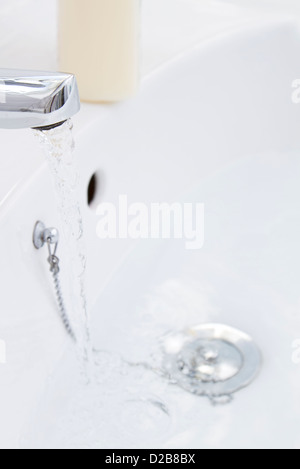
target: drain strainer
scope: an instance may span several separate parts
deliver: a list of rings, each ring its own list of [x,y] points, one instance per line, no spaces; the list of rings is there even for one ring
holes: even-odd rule
[[[163,346],[165,354],[164,367],[170,378],[183,388],[191,393],[203,396],[215,397],[228,396],[249,385],[257,375],[261,366],[261,354],[252,339],[246,334],[227,326],[216,324],[209,324],[194,327],[181,333],[171,334],[164,338]]]

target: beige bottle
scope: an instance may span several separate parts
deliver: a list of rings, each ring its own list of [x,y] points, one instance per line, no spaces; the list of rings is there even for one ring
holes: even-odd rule
[[[140,17],[140,0],[59,0],[59,50],[60,70],[75,74],[78,81],[81,100],[91,102],[114,102],[123,100],[133,95],[138,88],[139,76],[139,39]]]

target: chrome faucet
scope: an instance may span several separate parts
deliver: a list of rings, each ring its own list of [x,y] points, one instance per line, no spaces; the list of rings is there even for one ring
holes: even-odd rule
[[[0,69],[0,128],[7,129],[36,128],[36,129],[45,130],[57,127],[77,113],[80,109],[80,101],[76,79],[74,75],[61,73],[26,71]]]

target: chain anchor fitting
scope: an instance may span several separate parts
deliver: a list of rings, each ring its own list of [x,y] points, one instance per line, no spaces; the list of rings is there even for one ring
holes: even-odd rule
[[[59,240],[59,231],[55,228],[48,228],[40,221],[36,223],[33,234],[33,241],[34,247],[38,250],[42,248],[47,244],[48,250],[49,255],[47,260],[50,265],[50,271],[53,276],[55,288],[60,315],[66,330],[71,337],[75,340],[75,336],[68,317],[64,303],[61,287],[59,276],[60,268],[60,261],[56,254],[58,246]]]

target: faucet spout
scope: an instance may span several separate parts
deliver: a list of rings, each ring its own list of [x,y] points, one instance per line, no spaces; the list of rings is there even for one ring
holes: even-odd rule
[[[0,128],[7,129],[35,128],[43,130],[55,127],[61,124],[76,114],[80,109],[80,101],[76,78],[71,74],[0,69]]]

